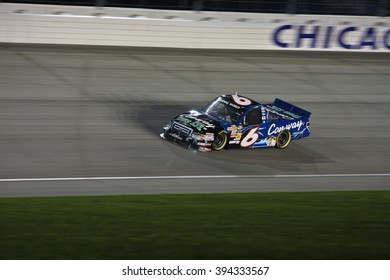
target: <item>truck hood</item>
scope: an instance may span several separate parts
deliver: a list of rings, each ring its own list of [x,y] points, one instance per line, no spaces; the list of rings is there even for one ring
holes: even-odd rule
[[[181,124],[186,126],[190,128],[195,132],[201,133],[210,132],[214,132],[218,126],[220,126],[219,122],[213,119],[209,116],[196,111],[191,111],[188,113],[181,114],[173,119],[173,121]]]

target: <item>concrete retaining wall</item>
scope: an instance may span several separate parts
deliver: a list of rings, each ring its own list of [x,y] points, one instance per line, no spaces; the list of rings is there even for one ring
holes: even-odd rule
[[[83,7],[43,5],[10,4],[1,3],[0,8],[0,42],[7,43],[28,43],[94,45],[188,48],[221,49],[278,50],[290,49],[300,50],[386,52],[390,52],[390,18],[365,17],[316,16],[304,15],[204,12],[134,9]]]

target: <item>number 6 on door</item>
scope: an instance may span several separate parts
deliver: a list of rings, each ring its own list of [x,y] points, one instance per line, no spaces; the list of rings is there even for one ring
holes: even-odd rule
[[[246,148],[253,145],[258,139],[259,137],[259,133],[258,135],[257,131],[259,128],[259,126],[252,128],[246,135],[242,140],[240,144],[242,146],[240,147]]]

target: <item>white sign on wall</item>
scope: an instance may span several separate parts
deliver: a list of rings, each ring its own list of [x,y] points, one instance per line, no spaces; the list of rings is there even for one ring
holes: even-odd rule
[[[348,26],[336,26],[306,25],[297,25],[287,24],[276,27],[272,30],[271,41],[277,48],[294,49],[310,49],[325,50],[330,49],[351,50],[358,50],[375,51],[377,50],[390,51],[390,28],[365,26],[358,26],[354,25]]]

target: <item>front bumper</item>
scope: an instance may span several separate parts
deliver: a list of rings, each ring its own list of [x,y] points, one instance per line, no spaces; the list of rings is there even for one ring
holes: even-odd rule
[[[212,146],[213,140],[211,136],[205,137],[204,135],[196,137],[192,137],[192,131],[188,132],[187,131],[183,132],[176,129],[170,126],[165,126],[162,134],[161,132],[160,137],[173,143],[186,148],[195,150],[203,152],[212,152]]]

